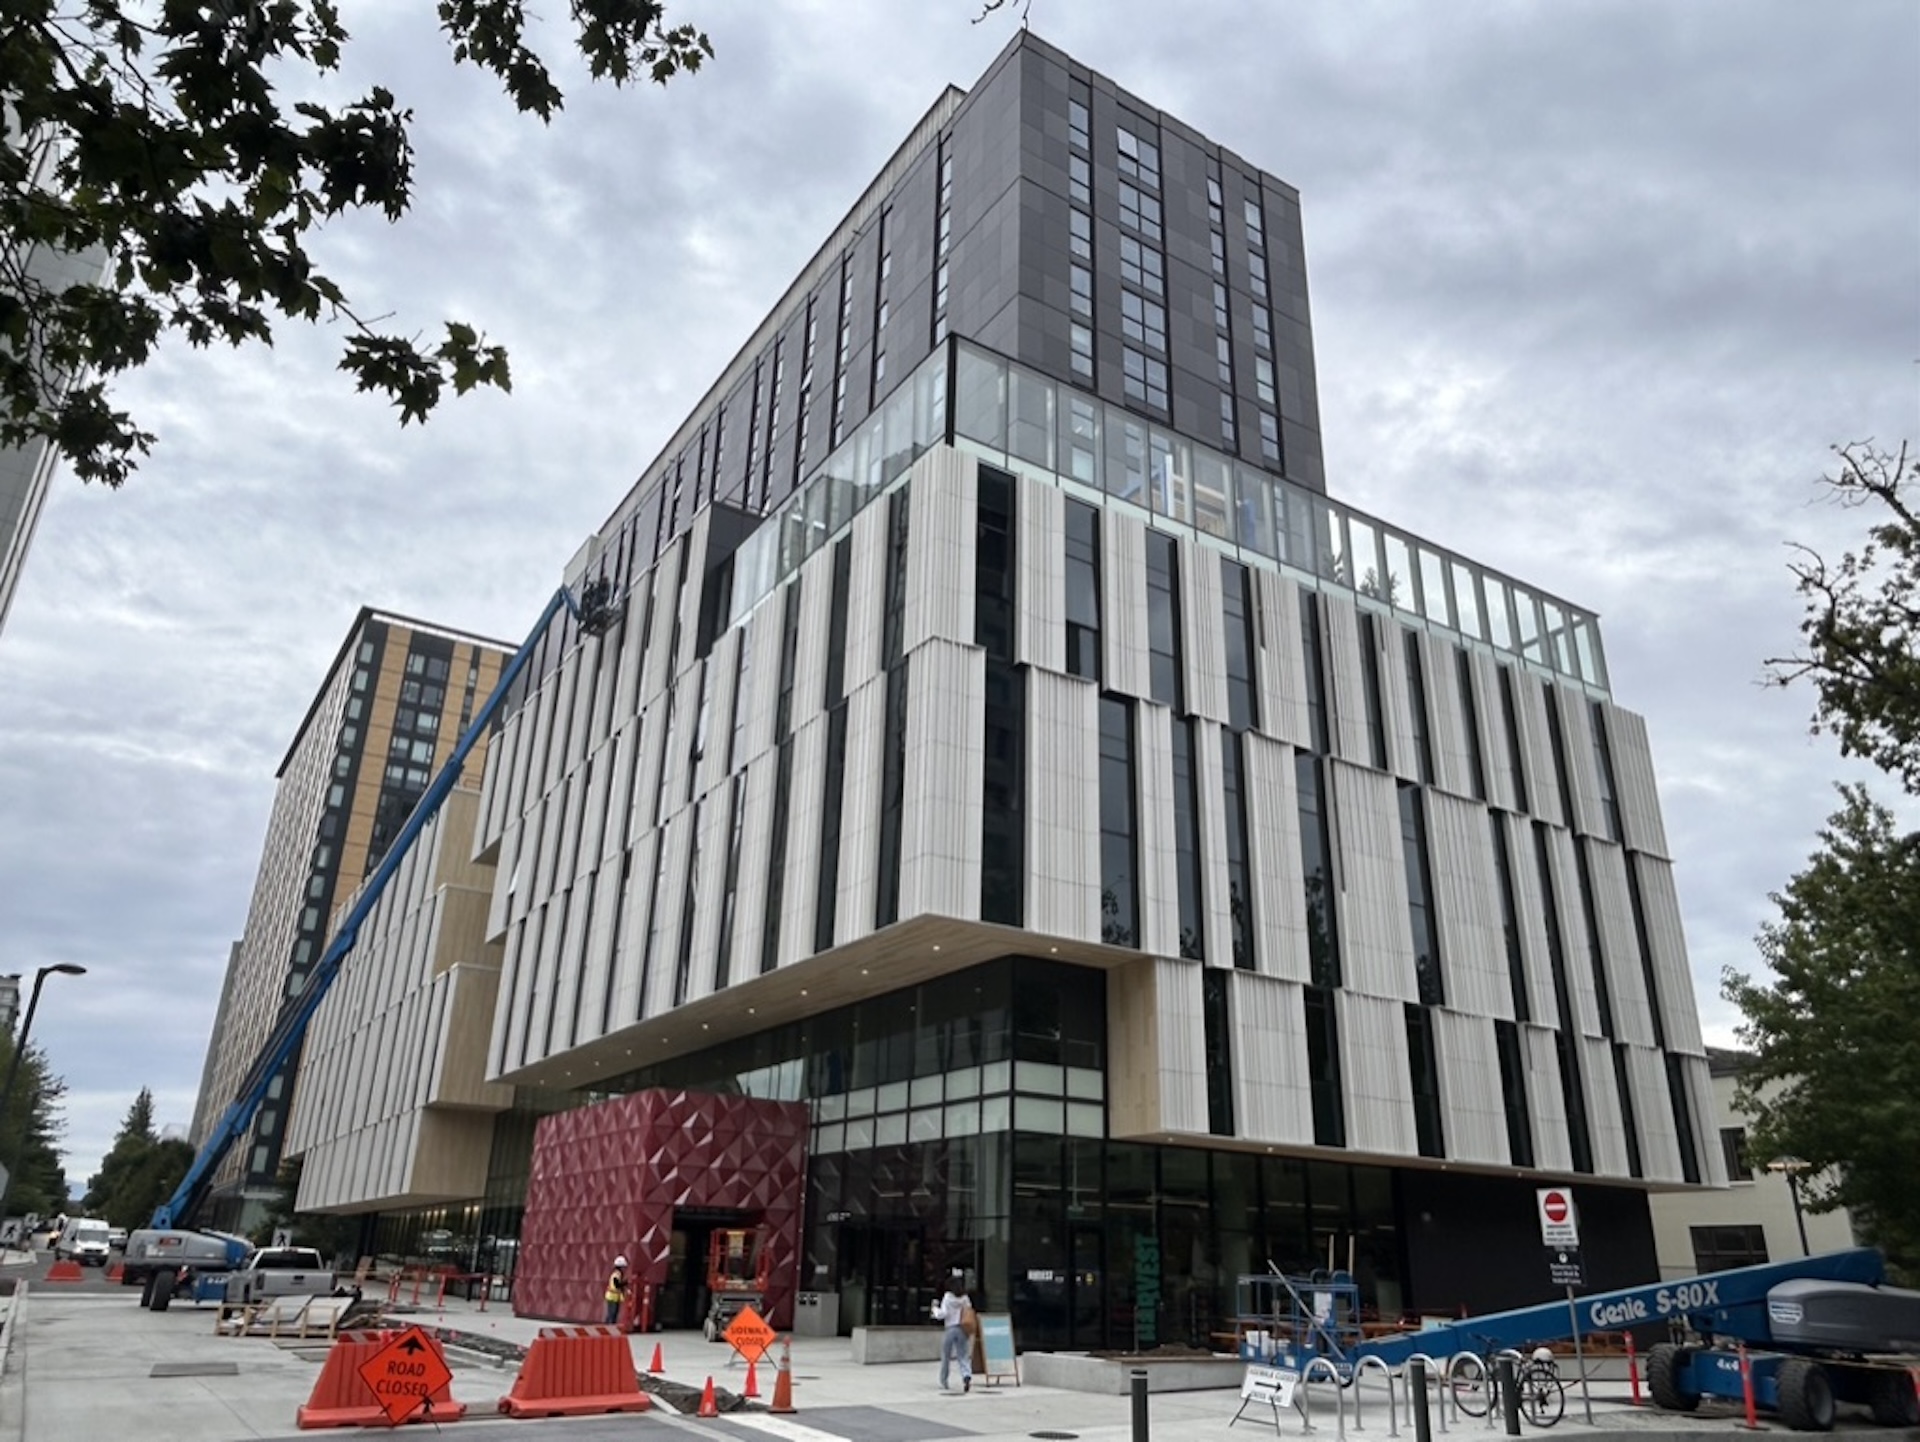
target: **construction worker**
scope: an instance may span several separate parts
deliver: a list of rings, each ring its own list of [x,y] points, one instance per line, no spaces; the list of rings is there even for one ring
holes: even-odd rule
[[[626,1269],[628,1264],[625,1255],[615,1257],[612,1271],[608,1279],[604,1296],[606,1308],[605,1322],[607,1326],[617,1326],[621,1308],[627,1293],[629,1285]]]

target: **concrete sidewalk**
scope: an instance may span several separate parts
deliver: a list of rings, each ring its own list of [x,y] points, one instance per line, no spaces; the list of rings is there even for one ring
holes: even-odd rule
[[[328,1344],[214,1335],[214,1308],[177,1305],[162,1315],[142,1310],[128,1290],[77,1292],[29,1281],[12,1298],[5,1326],[8,1350],[0,1382],[0,1442],[71,1442],[83,1438],[137,1438],[144,1442],[236,1442],[297,1437],[296,1409],[308,1399]],[[451,1347],[452,1395],[469,1409],[455,1431],[500,1432],[528,1442],[585,1442],[692,1431],[722,1435],[734,1442],[929,1442],[957,1437],[1009,1442],[1054,1435],[1086,1442],[1130,1442],[1131,1398],[1028,1385],[976,1385],[970,1393],[940,1391],[935,1363],[858,1366],[847,1338],[798,1338],[792,1344],[794,1416],[775,1417],[757,1409],[703,1422],[657,1406],[647,1413],[545,1421],[500,1419],[496,1403],[511,1388],[518,1364],[488,1358],[486,1350],[530,1343],[543,1323],[458,1301],[408,1318],[477,1339],[478,1348]],[[1220,1442],[1272,1434],[1272,1413],[1250,1410],[1234,1433],[1226,1431],[1240,1403],[1235,1389],[1153,1394],[1149,1401],[1149,1430],[1156,1442]],[[1728,1432],[1729,1417],[1678,1418],[1625,1406],[1625,1382],[1596,1382],[1596,1428],[1584,1426],[1578,1391],[1570,1393],[1565,1430],[1581,1438],[1623,1434],[1647,1442]],[[646,1368],[658,1343],[667,1380],[695,1390],[711,1375],[718,1389],[739,1393],[746,1371],[728,1349],[690,1332],[631,1337],[636,1370]],[[1388,1437],[1387,1392],[1371,1377],[1360,1388],[1365,1436]],[[1320,1438],[1337,1435],[1331,1388],[1317,1388],[1312,1421]],[[1467,1418],[1446,1435],[1462,1442],[1502,1436],[1488,1421]],[[1302,1435],[1302,1417],[1293,1411],[1280,1416],[1281,1436]],[[773,1394],[774,1370],[763,1366],[756,1377],[764,1400]],[[1347,1430],[1356,1426],[1350,1406],[1343,1419]]]

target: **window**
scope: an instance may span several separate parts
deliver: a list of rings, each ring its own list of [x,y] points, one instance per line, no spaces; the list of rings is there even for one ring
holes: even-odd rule
[[[1223,331],[1230,329],[1228,293],[1224,284],[1216,282],[1213,287],[1213,305],[1216,328]]]
[[[1128,399],[1165,411],[1168,407],[1167,370],[1165,362],[1148,356],[1130,346],[1123,348],[1124,391]]]
[[[1224,238],[1218,231],[1210,233],[1210,243],[1213,273],[1217,276],[1224,276],[1226,268],[1225,261]]]
[[[1073,371],[1077,375],[1091,379],[1094,371],[1093,360],[1093,333],[1091,327],[1075,322],[1070,327],[1071,358]]]
[[[1697,1269],[1701,1274],[1766,1263],[1769,1259],[1763,1227],[1755,1224],[1728,1226],[1697,1226],[1689,1228]]]
[[[1336,1020],[1336,999],[1333,991],[1317,985],[1302,988],[1315,1144],[1323,1146],[1344,1147],[1345,1142],[1339,1042]]]
[[[1076,155],[1069,158],[1069,193],[1072,200],[1082,205],[1090,203],[1090,164],[1084,157]]]
[[[1072,255],[1078,260],[1091,260],[1092,251],[1090,215],[1082,210],[1075,209],[1070,212],[1070,247]],[[1138,248],[1138,242],[1134,242],[1135,247]]]
[[[1281,449],[1277,419],[1271,412],[1261,411],[1258,417],[1260,437],[1260,449],[1262,459],[1277,467],[1283,466],[1283,454]]]
[[[1216,336],[1216,355],[1218,376],[1222,385],[1231,388],[1233,381],[1233,374],[1230,338],[1223,333]]]
[[[1143,184],[1157,190],[1160,186],[1159,155],[1156,145],[1140,138],[1132,131],[1123,126],[1117,129],[1118,168],[1121,175],[1138,180]]]
[[[1276,405],[1275,377],[1272,360],[1265,355],[1255,356],[1255,376],[1257,397],[1262,404],[1268,406]]]
[[[1231,1137],[1234,1132],[1233,1089],[1234,1071],[1231,1041],[1232,1033],[1227,975],[1219,968],[1206,968],[1203,972],[1203,1029],[1209,1134]]]
[[[1134,751],[1132,703],[1122,697],[1102,697],[1099,704],[1100,741],[1099,768],[1102,941],[1110,945],[1138,947],[1138,883],[1135,861]]]
[[[1179,914],[1179,955],[1194,960],[1204,959],[1204,912],[1202,907],[1200,813],[1197,770],[1193,761],[1196,749],[1193,720],[1178,717],[1171,723],[1177,894]]]
[[[1270,312],[1263,306],[1257,306],[1252,309],[1253,332],[1256,348],[1262,351],[1270,352],[1272,348],[1272,340]]]
[[[1404,868],[1408,898],[1408,911],[1419,998],[1425,1006],[1442,1005],[1446,1000],[1431,887],[1424,812],[1419,787],[1403,783],[1398,789]]]
[[[1087,105],[1078,99],[1071,99],[1069,103],[1069,136],[1071,144],[1081,150],[1088,150],[1090,141],[1089,124],[1089,113]]]
[[[1755,1172],[1748,1149],[1746,1130],[1741,1127],[1721,1128],[1720,1137],[1726,1172],[1730,1182],[1751,1181]]]
[[[1222,391],[1220,396],[1221,435],[1223,448],[1231,452],[1237,448],[1237,427],[1233,397],[1229,391]]]
[[[1065,563],[1067,670],[1071,674],[1098,681],[1100,677],[1100,639],[1098,513],[1094,508],[1076,500],[1065,501],[1066,517]]]
[[[1127,338],[1163,352],[1167,349],[1166,320],[1164,307],[1130,291],[1123,291],[1121,299],[1122,329]]]
[[[1092,312],[1092,272],[1088,267],[1073,263],[1070,267],[1071,310],[1077,315],[1090,318]]]
[[[1429,1013],[1424,1006],[1407,1005],[1404,1009],[1407,1048],[1418,1153],[1428,1157],[1443,1157],[1445,1153],[1436,1054]]]
[[[1221,184],[1217,176],[1209,175],[1207,180],[1208,208],[1210,222],[1217,227],[1223,222],[1223,201]]]
[[[1161,238],[1161,207],[1158,198],[1123,180],[1118,185],[1121,224],[1157,243]]]
[[[1123,235],[1120,239],[1121,273],[1124,282],[1138,287],[1151,295],[1160,296],[1164,294],[1164,268],[1162,254],[1155,248],[1145,245],[1135,237]]]
[[[1248,245],[1258,248],[1264,248],[1264,233],[1263,216],[1259,199],[1250,197],[1244,201],[1244,213]]]

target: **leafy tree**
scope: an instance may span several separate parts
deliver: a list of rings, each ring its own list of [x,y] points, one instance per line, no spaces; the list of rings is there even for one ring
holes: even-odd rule
[[[193,1159],[194,1149],[182,1139],[159,1139],[153,1126],[153,1100],[149,1089],[141,1088],[98,1172],[90,1180],[84,1203],[89,1212],[128,1230],[145,1225],[160,1202],[172,1193]]]
[[[1908,792],[1920,794],[1920,625],[1920,515],[1913,493],[1920,484],[1920,457],[1911,456],[1905,443],[1896,454],[1881,450],[1870,441],[1834,447],[1840,468],[1823,482],[1836,505],[1875,511],[1865,545],[1831,562],[1804,546],[1790,569],[1806,605],[1800,650],[1768,661],[1769,679],[1782,686],[1804,679],[1815,689],[1814,731],[1835,735],[1844,754],[1863,758],[1895,777]]]
[[[1897,834],[1892,815],[1858,787],[1843,787],[1842,804],[1821,834],[1821,848],[1774,899],[1781,918],[1764,926],[1757,945],[1773,976],[1762,983],[1730,970],[1722,990],[1746,1017],[1738,1035],[1757,1057],[1741,1081],[1740,1102],[1755,1119],[1752,1142],[1755,1156],[1797,1156],[1810,1165],[1806,1191],[1816,1212],[1845,1206],[1899,1270],[1920,1273],[1920,1188],[1915,1187],[1915,1158],[1920,1155],[1920,851],[1920,834]]]
[[[331,99],[348,37],[334,0],[11,0],[0,34],[0,241],[0,445],[49,438],[82,478],[120,485],[155,439],[110,401],[109,382],[148,360],[162,335],[174,331],[196,346],[270,340],[281,320],[344,319],[348,328],[340,368],[394,402],[404,423],[427,416],[447,387],[510,386],[507,355],[466,321],[450,320],[432,345],[365,319],[307,250],[309,235],[335,215],[367,209],[397,221],[414,198],[408,111],[384,85],[344,104]],[[667,26],[664,0],[568,0],[575,42],[595,80],[663,82],[712,55],[707,37],[690,25]],[[437,0],[438,18],[456,59],[494,73],[519,109],[550,121],[564,96],[527,36],[527,0]],[[105,279],[95,285],[50,279],[47,252],[102,259]]]
[[[11,1171],[5,1202],[7,1214],[16,1216],[36,1212],[48,1219],[68,1209],[67,1182],[57,1147],[65,1128],[59,1105],[66,1089],[64,1081],[50,1072],[43,1050],[29,1045],[21,1060],[21,1066],[4,1116],[0,1116],[0,1157]],[[16,1039],[14,1035],[0,1032],[0,1076],[11,1065]]]

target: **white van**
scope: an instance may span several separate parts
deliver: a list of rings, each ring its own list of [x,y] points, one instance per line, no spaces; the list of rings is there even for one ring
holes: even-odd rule
[[[55,1242],[55,1259],[70,1259],[85,1265],[106,1266],[110,1257],[109,1226],[104,1220],[89,1218],[70,1219]]]

